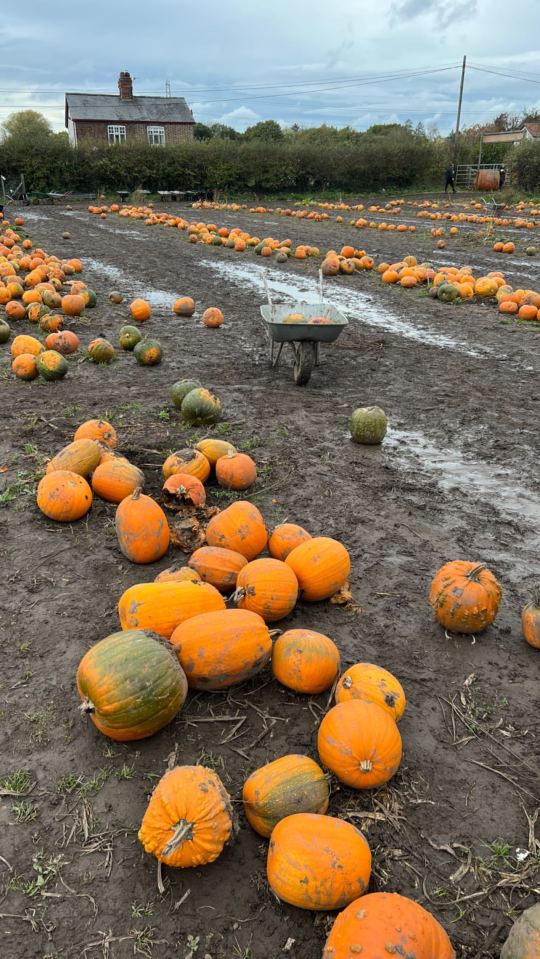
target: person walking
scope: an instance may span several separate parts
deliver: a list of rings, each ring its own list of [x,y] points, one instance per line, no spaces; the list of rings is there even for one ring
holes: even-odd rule
[[[502,190],[504,186],[506,178],[506,170],[504,166],[501,166],[499,172],[500,176],[499,189]]]
[[[451,163],[446,170],[445,175],[445,193],[447,193],[449,185],[452,189],[453,193],[456,193],[455,184],[455,169],[453,163]]]

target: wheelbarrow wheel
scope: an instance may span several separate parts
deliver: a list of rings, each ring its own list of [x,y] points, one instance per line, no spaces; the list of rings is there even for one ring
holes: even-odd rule
[[[295,347],[294,380],[296,385],[306,385],[309,381],[311,374],[316,362],[316,344],[311,341],[302,341]]]

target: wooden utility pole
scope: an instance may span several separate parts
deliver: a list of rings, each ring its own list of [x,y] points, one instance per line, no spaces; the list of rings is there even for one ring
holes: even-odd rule
[[[457,115],[455,133],[454,132],[453,159],[454,165],[457,169],[458,149],[458,140],[460,124],[463,96],[464,85],[466,65],[466,56],[464,56],[462,66],[461,79],[459,93]]]

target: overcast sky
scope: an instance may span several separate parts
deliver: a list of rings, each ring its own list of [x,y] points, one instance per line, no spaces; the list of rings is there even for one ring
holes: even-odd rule
[[[273,118],[285,126],[327,124],[365,129],[373,123],[411,120],[448,132],[454,127],[461,60],[465,53],[472,67],[521,76],[516,79],[468,68],[466,76],[462,126],[488,121],[503,111],[518,112],[525,106],[540,108],[540,5],[537,0],[306,0],[271,0],[267,2],[154,0],[149,7],[130,0],[93,0],[88,4],[66,4],[57,0],[6,5],[0,23],[0,123],[13,111],[31,107],[45,114],[56,130],[64,129],[63,98],[64,91],[117,92],[118,71],[129,70],[134,78],[134,94],[165,94],[165,82],[169,79],[173,95],[184,95],[200,123],[224,122],[242,130],[261,119]],[[439,72],[392,80],[387,77],[426,70]]]

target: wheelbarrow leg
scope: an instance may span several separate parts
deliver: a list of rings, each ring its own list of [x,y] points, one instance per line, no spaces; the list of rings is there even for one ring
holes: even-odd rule
[[[280,343],[279,348],[274,359],[274,349],[275,343],[273,339],[271,342],[271,360],[272,368],[275,368],[278,364],[280,358],[284,343]]]

